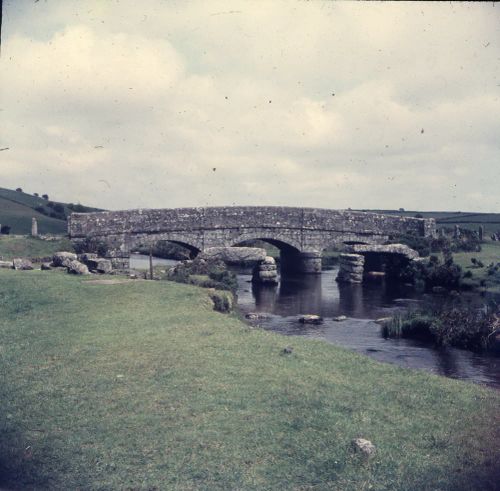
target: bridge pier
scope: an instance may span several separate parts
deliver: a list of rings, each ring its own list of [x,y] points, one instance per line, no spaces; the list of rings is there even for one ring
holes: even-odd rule
[[[281,251],[281,272],[286,273],[315,274],[320,274],[322,270],[321,252],[289,252]]]

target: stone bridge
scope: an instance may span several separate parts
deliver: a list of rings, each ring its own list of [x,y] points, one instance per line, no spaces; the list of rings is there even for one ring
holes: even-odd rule
[[[251,240],[261,239],[278,247],[281,252],[282,270],[292,270],[312,273],[321,271],[321,252],[329,247],[347,244],[381,244],[398,235],[410,233],[420,236],[434,236],[437,230],[434,219],[422,219],[347,210],[334,210],[309,208],[256,206],[258,207],[220,207],[161,209],[144,209],[87,213],[73,213],[68,220],[69,235],[75,245],[87,241],[104,242],[108,249],[108,255],[117,267],[128,267],[131,250],[141,244],[152,244],[158,241],[170,241],[186,247],[194,253],[213,247],[226,247],[235,246]]]

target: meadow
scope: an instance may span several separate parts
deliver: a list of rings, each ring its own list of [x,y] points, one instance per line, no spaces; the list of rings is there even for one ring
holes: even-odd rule
[[[299,490],[494,490],[499,481],[499,394],[493,389],[387,365],[320,341],[291,338],[249,327],[236,316],[214,312],[206,289],[170,282],[70,276],[62,272],[0,270],[0,486],[9,489],[36,489]],[[369,458],[354,450],[352,441],[360,436],[373,442],[378,451]],[[287,345],[293,348],[289,355],[282,351]]]

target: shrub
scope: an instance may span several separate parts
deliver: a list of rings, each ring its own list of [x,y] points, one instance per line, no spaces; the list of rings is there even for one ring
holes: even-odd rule
[[[429,290],[436,286],[443,287],[449,289],[459,289],[462,276],[462,271],[461,267],[453,262],[453,258],[450,257],[442,264],[436,256],[431,256],[428,262],[414,261],[400,271],[398,278],[401,281],[414,284],[415,285],[424,286],[425,289]]]
[[[235,274],[228,270],[224,262],[217,260],[205,260],[197,258],[193,260],[182,261],[169,271],[168,278],[174,281],[185,283],[191,282],[191,277],[196,277],[203,276],[208,277],[203,282],[203,286],[208,287],[212,287],[223,290],[237,291],[237,278]],[[200,284],[199,279],[196,279],[196,284]]]
[[[35,210],[36,211],[41,214],[47,215],[48,213],[46,209],[42,206],[38,206],[34,208]]]
[[[210,296],[214,304],[214,310],[224,313],[228,313],[232,311],[234,301],[233,296],[230,292],[224,291],[214,291]]]
[[[22,188],[18,187],[17,189],[16,187],[16,192],[23,192]]]
[[[5,235],[9,235],[10,233],[11,227],[8,225],[3,225],[2,227],[1,225],[0,233]]]
[[[472,271],[468,270],[470,271],[466,271],[463,275],[464,278],[472,278],[473,276],[473,275]]]
[[[497,316],[491,308],[480,310],[475,310],[468,308],[455,308],[451,309],[444,309],[434,321],[431,327],[431,332],[435,340],[438,345],[448,345],[468,349],[487,349],[492,341],[491,334],[495,331],[498,320]]]
[[[108,251],[108,247],[106,243],[95,238],[90,237],[86,237],[84,240],[74,244],[74,249],[77,254],[87,253],[96,253],[100,257],[106,257]]]
[[[48,200],[49,198],[50,197],[46,194],[43,194],[42,197],[43,199]]]
[[[461,307],[443,308],[441,312],[411,311],[397,315],[382,326],[382,333],[384,337],[391,337],[414,338],[426,340],[433,340],[438,346],[453,346],[466,349],[481,350],[491,347],[494,343],[493,334],[500,329],[500,313],[497,305],[491,305],[481,309],[472,309],[468,307]]]
[[[34,194],[35,197],[39,197],[39,195],[36,191]]]

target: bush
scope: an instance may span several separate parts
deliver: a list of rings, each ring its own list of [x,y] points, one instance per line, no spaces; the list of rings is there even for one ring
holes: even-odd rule
[[[199,279],[196,279],[195,283],[201,286],[207,287],[212,287],[223,290],[237,291],[237,278],[235,274],[228,270],[224,262],[217,260],[206,260],[195,258],[197,259],[184,261],[179,263],[169,271],[168,278],[174,281],[185,283],[191,283],[191,277],[198,277],[203,276],[207,277],[201,285]]]
[[[466,349],[477,350],[486,349],[493,345],[494,341],[492,334],[500,329],[500,320],[498,306],[489,306],[483,309],[474,309],[463,307],[444,308],[440,313],[431,313],[424,311],[410,311],[396,316],[382,326],[382,333],[384,337],[391,337],[414,338],[433,341],[440,346],[452,346]]]
[[[431,256],[427,262],[418,261],[414,261],[404,268],[402,268],[398,276],[399,280],[404,282],[423,285],[426,290],[429,290],[436,286],[442,287],[448,289],[457,289],[461,286],[462,270],[460,266],[454,263],[450,256],[443,264],[436,256]]]
[[[226,313],[230,313],[233,307],[234,299],[231,293],[226,291],[214,291],[210,296],[214,304],[214,310],[219,312]]]
[[[42,197],[43,199],[48,200],[49,198],[50,197],[46,194],[43,194]]]
[[[95,238],[90,237],[86,237],[85,239],[79,242],[74,244],[74,249],[77,254],[88,253],[96,253],[100,257],[106,257],[108,251],[108,247],[106,243]]]
[[[3,225],[2,227],[1,225],[0,233],[5,235],[9,235],[10,233],[11,227],[8,225]]]
[[[16,187],[16,192],[23,192],[22,188],[18,187],[17,189]]]
[[[435,340],[438,345],[448,345],[462,348],[475,350],[488,348],[490,344],[493,340],[491,335],[495,330],[498,319],[491,309],[481,310],[472,310],[469,308],[444,309],[436,320],[432,323],[431,330]]]
[[[36,211],[41,214],[46,215],[48,214],[47,210],[42,206],[38,206],[34,208],[35,210]]]

